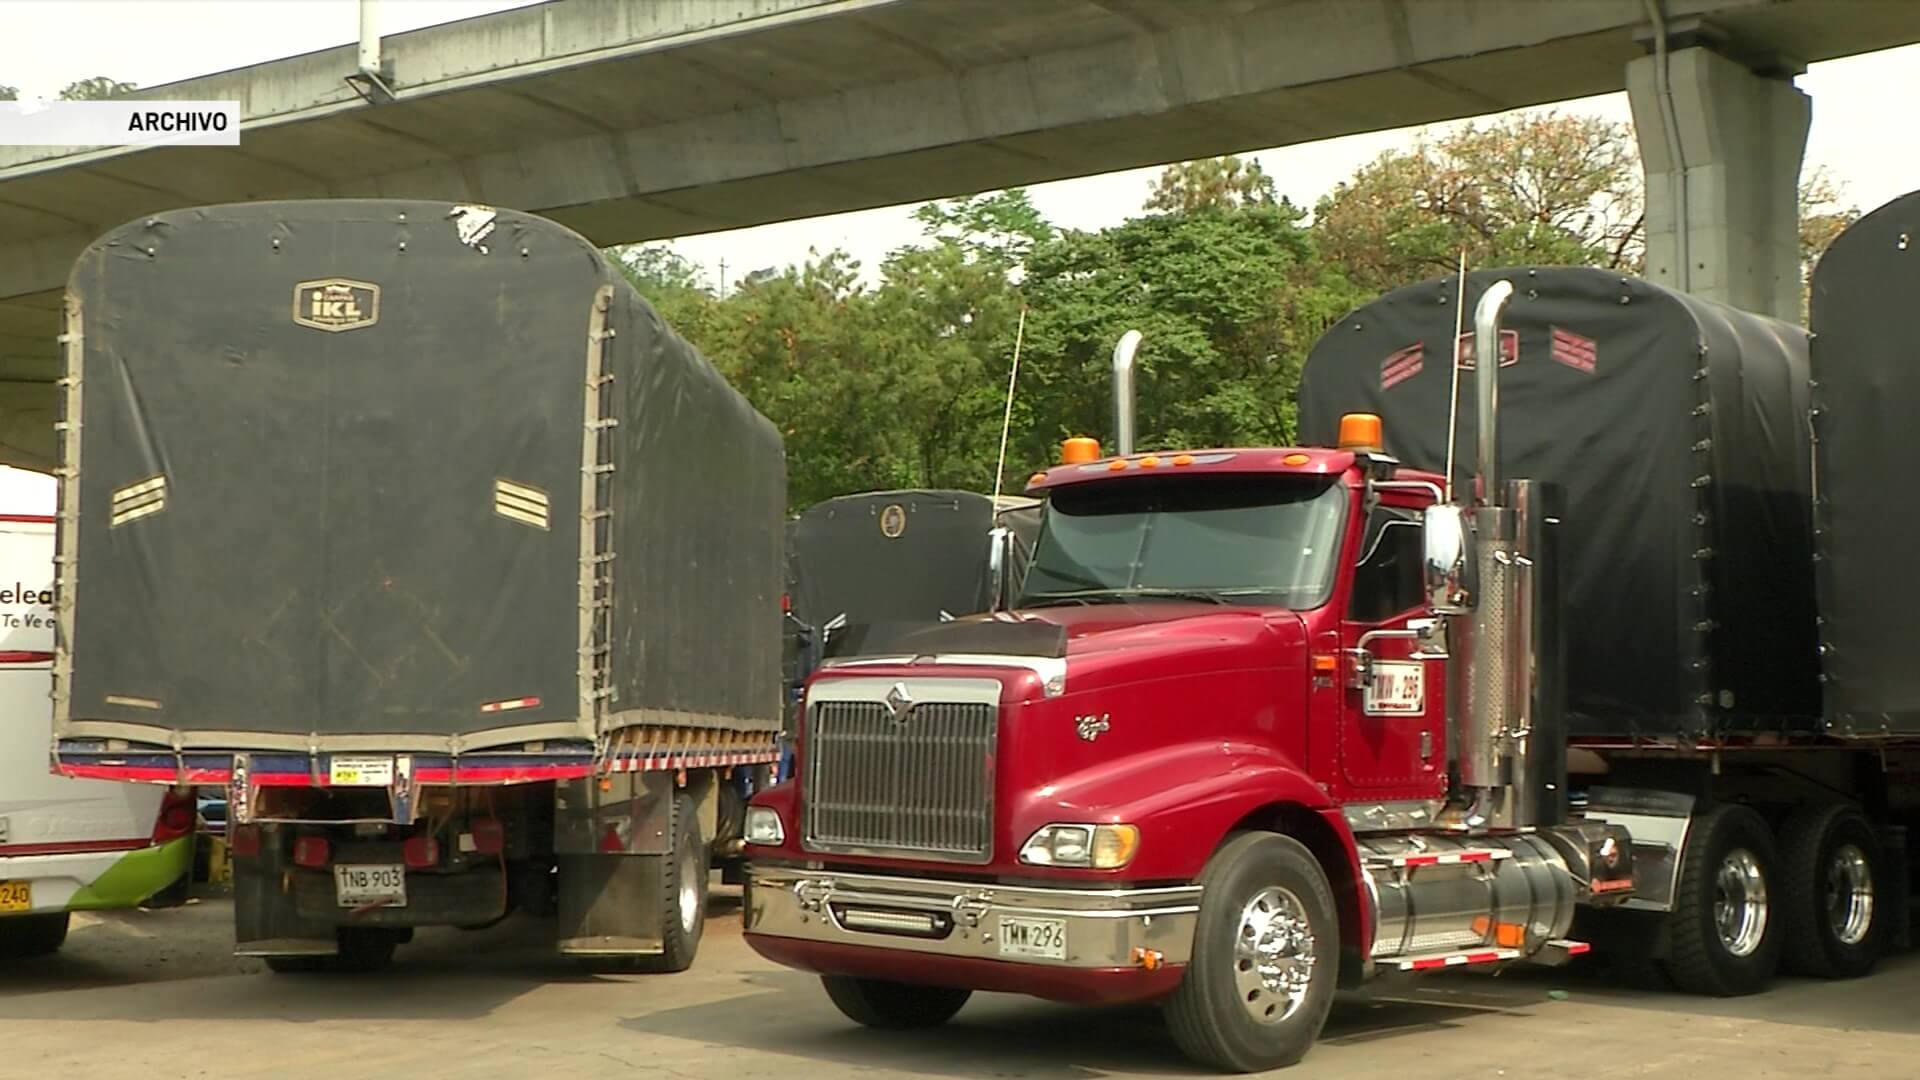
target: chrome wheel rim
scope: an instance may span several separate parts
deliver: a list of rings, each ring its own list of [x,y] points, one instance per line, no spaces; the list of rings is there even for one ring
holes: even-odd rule
[[[694,930],[700,909],[699,883],[696,879],[698,864],[698,858],[688,857],[684,861],[680,878],[678,894],[678,909],[683,930],[690,936]]]
[[[1825,883],[1827,916],[1834,936],[1845,945],[1857,945],[1866,939],[1872,928],[1874,892],[1870,865],[1864,852],[1854,844],[1845,844],[1835,850],[1828,864]]]
[[[1314,934],[1303,904],[1293,892],[1276,886],[1262,889],[1245,903],[1239,919],[1234,948],[1235,983],[1243,1006],[1257,1023],[1276,1024],[1291,1018],[1304,1005],[1316,961]]]
[[[1757,951],[1764,939],[1769,913],[1767,885],[1757,858],[1747,849],[1735,849],[1724,856],[1716,875],[1713,913],[1719,938],[1724,948],[1734,957],[1747,957]]]

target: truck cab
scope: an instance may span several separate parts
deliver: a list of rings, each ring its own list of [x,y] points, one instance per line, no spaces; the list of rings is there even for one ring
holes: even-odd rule
[[[1440,478],[1398,468],[1373,447],[1232,449],[1111,457],[1050,469],[1031,488],[1047,497],[1043,530],[1016,610],[952,622],[824,666],[809,682],[800,777],[761,796],[750,813],[748,940],[766,957],[826,975],[829,992],[853,1018],[886,1025],[931,1018],[978,988],[1090,1003],[1149,1001],[1176,996],[1194,959],[1206,895],[1252,864],[1231,851],[1251,838],[1298,873],[1292,888],[1237,895],[1231,936],[1251,967],[1228,980],[1261,1021],[1324,1010],[1334,982],[1366,965],[1375,901],[1354,871],[1360,859],[1348,815],[1417,814],[1448,791],[1445,663],[1422,654],[1421,628],[1432,623],[1422,584],[1422,512],[1440,496]],[[1377,442],[1358,421],[1353,439]]]

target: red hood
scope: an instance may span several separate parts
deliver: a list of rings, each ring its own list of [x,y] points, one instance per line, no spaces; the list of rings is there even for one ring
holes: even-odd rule
[[[1179,676],[1199,676],[1214,672],[1266,667],[1274,663],[1271,650],[1305,645],[1305,623],[1298,614],[1284,609],[1218,605],[1201,602],[1150,600],[1136,603],[1056,606],[1020,612],[1020,617],[1060,626],[1067,632],[1068,692],[1072,695],[1093,688]]]

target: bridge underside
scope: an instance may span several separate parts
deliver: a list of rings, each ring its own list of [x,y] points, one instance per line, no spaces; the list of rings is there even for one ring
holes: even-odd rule
[[[346,84],[356,52],[339,48],[145,91],[156,98],[241,100],[249,124],[242,147],[75,153],[0,149],[0,458],[42,466],[51,456],[51,382],[57,375],[58,291],[74,255],[105,228],[159,209],[243,199],[379,195],[483,202],[546,213],[603,245],[700,233],[1456,118],[1626,88],[1649,13],[1643,0],[1417,2],[1413,0],[1075,0],[986,6],[942,0],[744,0],[723,6],[611,0],[597,4],[547,4],[386,38],[398,100],[370,106]],[[1669,29],[1713,41],[1715,54],[1773,81],[1806,62],[1920,41],[1920,4],[1855,0],[1664,0]],[[1721,211],[1708,200],[1688,218],[1690,229]],[[1692,170],[1708,144],[1699,142],[1675,167]],[[1636,117],[1660,102],[1636,88]],[[1751,136],[1743,153],[1780,153]],[[1686,214],[1680,209],[1652,198],[1652,212]],[[1722,130],[1693,124],[1696,141]]]

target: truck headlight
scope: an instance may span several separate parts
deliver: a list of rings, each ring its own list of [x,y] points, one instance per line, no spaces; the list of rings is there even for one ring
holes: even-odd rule
[[[1065,823],[1047,825],[1038,830],[1026,841],[1020,852],[1020,861],[1032,865],[1083,867],[1113,869],[1125,866],[1132,858],[1138,847],[1139,829],[1131,824],[1091,824]]]
[[[778,812],[770,807],[750,806],[746,812],[743,832],[746,843],[765,846],[777,846],[784,843],[784,828]]]

